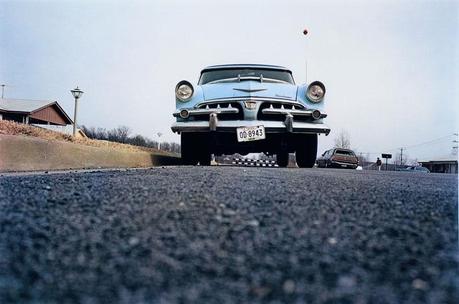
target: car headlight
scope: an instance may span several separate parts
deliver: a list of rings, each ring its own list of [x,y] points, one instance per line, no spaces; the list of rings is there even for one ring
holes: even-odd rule
[[[325,87],[322,82],[317,81],[313,81],[309,86],[306,93],[306,97],[312,102],[317,103],[323,100],[325,93],[326,92]]]
[[[194,90],[192,85],[190,82],[183,80],[178,83],[175,90],[176,96],[179,100],[183,102],[187,101],[192,97]]]

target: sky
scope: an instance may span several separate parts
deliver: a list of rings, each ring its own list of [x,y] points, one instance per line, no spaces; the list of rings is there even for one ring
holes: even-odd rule
[[[336,136],[344,129],[350,136],[352,148],[373,158],[384,152],[395,154],[400,147],[406,147],[404,152],[412,158],[423,159],[449,156],[458,129],[459,105],[458,91],[459,77],[459,1],[279,1],[207,1],[81,1],[0,1],[0,83],[5,84],[5,98],[57,100],[72,117],[74,103],[70,90],[77,85],[85,92],[79,103],[79,125],[112,128],[122,125],[130,126],[133,133],[156,139],[156,132],[164,133],[162,140],[179,142],[180,138],[169,129],[174,120],[171,114],[175,108],[174,87],[182,78],[196,84],[201,69],[208,65],[231,63],[262,63],[286,66],[291,69],[297,83],[305,83],[307,62],[307,81],[321,80],[327,88],[325,103],[328,116],[326,122],[332,130],[328,137],[319,136],[319,152],[332,147]],[[304,27],[310,32],[306,37],[302,34]]]

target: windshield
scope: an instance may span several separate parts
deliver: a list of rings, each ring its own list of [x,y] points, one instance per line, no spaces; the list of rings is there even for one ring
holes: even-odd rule
[[[261,69],[222,69],[220,70],[211,70],[202,72],[199,82],[200,85],[205,84],[211,83],[226,82],[237,82],[247,80],[256,80],[262,82],[280,82],[294,84],[293,78],[290,72],[286,71],[279,70]]]

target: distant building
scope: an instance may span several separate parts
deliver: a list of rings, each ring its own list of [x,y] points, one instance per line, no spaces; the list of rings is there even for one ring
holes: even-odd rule
[[[72,120],[70,118],[56,101],[23,100],[19,99],[0,99],[0,120],[7,120],[27,124],[35,124],[58,125],[63,126],[73,124]]]
[[[432,172],[439,173],[453,173],[458,174],[458,160],[451,157],[452,158],[441,159],[426,161],[420,161],[419,163],[421,164]]]

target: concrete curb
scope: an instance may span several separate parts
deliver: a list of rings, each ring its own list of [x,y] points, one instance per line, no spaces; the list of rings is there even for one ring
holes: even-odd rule
[[[100,147],[95,147],[65,142],[49,140],[34,137],[11,135],[0,135],[0,172],[23,171],[53,170],[103,168],[137,168],[158,166],[165,165],[180,165],[182,160],[178,157],[164,154],[164,155],[141,151],[118,150]]]

